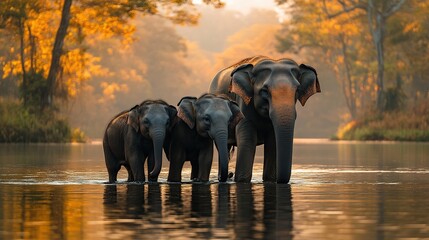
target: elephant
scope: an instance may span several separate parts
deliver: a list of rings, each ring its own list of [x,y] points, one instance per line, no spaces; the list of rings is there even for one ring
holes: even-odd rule
[[[104,134],[103,145],[106,166],[108,171],[109,179],[109,183],[113,183],[117,181],[117,175],[122,165],[128,170],[128,181],[145,182],[144,162],[148,157],[148,180],[156,182],[160,173],[162,165],[162,153],[164,142],[171,130],[172,122],[176,121],[177,117],[177,111],[176,107],[168,104],[162,100],[144,100],[141,104],[137,105],[129,110],[121,112],[112,119],[108,124]]]
[[[297,115],[295,105],[297,100],[304,106],[309,97],[316,93],[321,91],[316,71],[313,67],[302,64],[298,65],[294,60],[284,58],[276,60],[263,56],[254,56],[243,60],[218,72],[213,79],[209,89],[209,93],[220,94],[227,94],[232,100],[236,101],[245,117],[236,127],[236,137],[237,155],[235,181],[240,182],[250,182],[251,179],[256,146],[264,143],[264,154],[263,181],[283,183],[289,183],[291,175],[294,126]]]
[[[192,168],[191,173],[191,180],[199,182],[208,182],[213,158],[213,141],[219,153],[219,169],[218,178],[220,182],[225,182],[228,177],[228,172],[229,152],[228,141],[234,138],[235,130],[235,126],[244,117],[237,104],[229,99],[225,96],[209,94],[204,94],[198,98],[192,97],[183,97],[178,104],[178,120],[172,130],[168,145],[167,156],[170,162],[168,182],[181,182],[181,174],[184,162],[188,160],[191,164]]]

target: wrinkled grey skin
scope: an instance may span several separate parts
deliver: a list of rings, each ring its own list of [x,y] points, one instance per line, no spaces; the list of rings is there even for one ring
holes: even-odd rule
[[[106,129],[103,140],[103,146],[105,157],[105,161],[109,176],[109,183],[117,182],[117,174],[122,165],[128,170],[128,181],[145,182],[144,163],[148,157],[148,181],[157,181],[162,165],[162,150],[165,139],[169,133],[171,124],[176,118],[177,112],[176,108],[161,100],[147,100],[127,111],[120,113],[110,121]]]
[[[208,182],[213,158],[213,141],[219,153],[219,169],[218,178],[220,182],[225,182],[228,177],[228,168],[229,156],[228,139],[234,139],[235,127],[243,117],[236,103],[223,96],[217,96],[210,94],[205,94],[199,98],[191,97],[186,97],[182,98],[178,105],[178,115],[179,119],[173,128],[168,150],[166,150],[170,165],[168,181],[173,182],[181,182],[181,173],[183,165],[185,161],[190,161],[192,166],[191,180],[196,181]]]
[[[303,64],[299,65],[294,61],[289,59],[274,60],[260,55],[252,58],[247,58],[232,66],[222,70],[214,77],[209,91],[216,94],[221,93],[226,94],[238,103],[245,118],[236,127],[237,160],[236,164],[235,181],[240,182],[250,182],[251,178],[256,146],[264,143],[264,158],[263,181],[276,181],[280,183],[289,183],[291,174],[294,127],[296,116],[295,104],[298,99],[303,106],[309,97],[315,93],[321,91],[315,68]]]

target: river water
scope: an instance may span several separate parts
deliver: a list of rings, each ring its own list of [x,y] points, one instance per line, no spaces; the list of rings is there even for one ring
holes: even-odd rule
[[[182,184],[166,184],[168,162],[164,161],[159,184],[126,184],[126,169],[121,169],[118,184],[104,184],[108,180],[101,144],[0,144],[0,239],[230,239],[416,239],[429,238],[429,143],[359,142],[335,142],[317,139],[295,139],[294,161],[291,184],[262,183],[262,154],[258,153],[255,161],[253,179],[251,184],[240,184],[232,183],[220,184],[216,182],[217,168],[214,162],[210,184],[193,184],[189,181]],[[190,175],[189,165],[185,165],[183,180],[187,181]],[[232,171],[236,163],[233,159],[229,166]]]

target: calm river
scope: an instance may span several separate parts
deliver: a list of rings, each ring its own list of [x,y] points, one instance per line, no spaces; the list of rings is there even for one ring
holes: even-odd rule
[[[0,145],[0,239],[220,239],[424,239],[429,239],[429,143],[353,142],[333,142],[326,140],[308,140],[296,139],[294,150],[294,162],[291,184],[265,184],[261,181],[262,175],[261,157],[256,157],[252,184],[218,184],[215,180],[210,184],[166,184],[168,161],[164,162],[159,184],[126,184],[125,168],[120,171],[120,184],[104,184],[107,178],[101,144],[14,144]],[[189,164],[182,175],[184,180],[190,177]],[[212,179],[216,179],[217,167],[213,166]],[[234,159],[230,164],[230,170],[235,167]]]

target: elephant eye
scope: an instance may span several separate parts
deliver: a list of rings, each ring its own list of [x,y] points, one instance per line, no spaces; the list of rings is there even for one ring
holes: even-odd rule
[[[147,126],[148,125],[150,125],[150,123],[149,119],[145,118],[143,120],[143,124]]]
[[[210,124],[211,119],[210,118],[210,117],[206,115],[206,116],[203,117],[203,120],[205,124]]]
[[[269,93],[267,89],[266,88],[262,88],[260,91],[260,96],[265,99],[269,98]]]
[[[169,126],[170,124],[170,119],[167,119],[166,124],[166,126]]]

